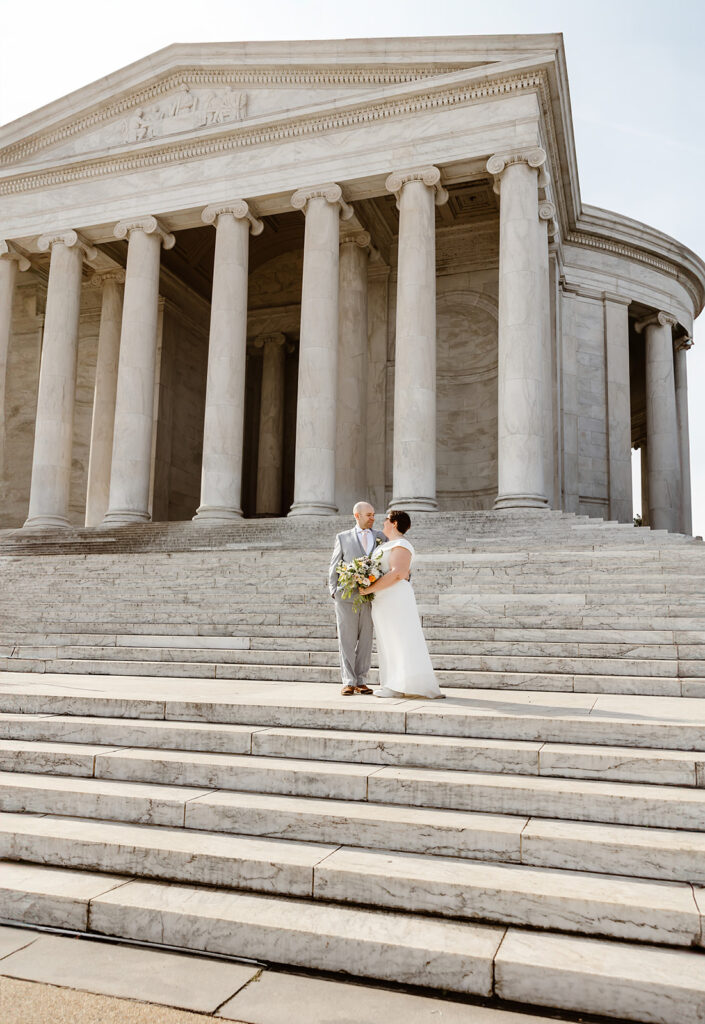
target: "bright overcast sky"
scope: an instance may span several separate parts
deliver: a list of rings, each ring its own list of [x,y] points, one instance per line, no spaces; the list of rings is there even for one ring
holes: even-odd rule
[[[702,200],[705,148],[703,126],[705,103],[705,4],[700,0],[409,0],[357,0],[351,4],[305,0],[169,0],[125,0],[111,5],[81,0],[0,0],[0,125],[14,119],[173,42],[551,32],[564,33],[582,194],[584,202],[613,210],[654,225],[705,257],[705,205]],[[695,534],[705,532],[705,325],[695,329],[695,347],[689,355],[690,421]]]

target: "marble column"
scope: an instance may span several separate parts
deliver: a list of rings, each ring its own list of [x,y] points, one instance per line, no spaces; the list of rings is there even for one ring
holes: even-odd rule
[[[301,189],[292,196],[292,206],[305,212],[305,229],[299,358],[294,498],[289,515],[331,515],[336,513],[335,496],[336,474],[335,470],[339,289],[339,221],[350,219],[354,210],[342,199],[342,191],[337,184],[332,183],[312,188]]]
[[[337,402],[336,483],[336,503],[341,512],[351,511],[356,501],[368,500],[366,432],[367,418],[368,310],[368,269],[370,233],[357,231],[342,235],[340,245],[339,338]]]
[[[370,266],[368,281],[368,321],[369,329],[367,410],[366,414],[367,438],[367,478],[368,500],[380,510],[386,506],[386,475],[387,385],[389,314],[389,285],[390,267],[380,262]]]
[[[399,227],[395,353],[393,457],[393,492],[390,508],[431,512],[437,510],[436,491],[436,297],[435,206],[447,202],[448,194],[441,184],[441,173],[437,167],[429,166],[390,174],[385,187],[396,195],[399,212]]]
[[[606,370],[609,518],[624,523],[633,523],[632,471],[631,464],[631,420],[628,310],[630,299],[621,295],[603,292]]]
[[[681,475],[681,493],[680,532],[692,536],[692,505],[690,459],[687,369],[687,353],[693,343],[691,338],[686,337],[678,340],[675,347],[675,362],[674,367],[677,422]]]
[[[128,249],[122,319],[110,483],[109,508],[102,523],[110,526],[150,521],[149,505],[154,407],[154,395],[158,333],[160,256],[162,246],[169,250],[175,243],[174,236],[168,233],[153,216],[118,222],[114,230],[116,238],[128,238]]]
[[[5,438],[4,424],[5,420],[5,399],[7,364],[11,332],[13,300],[17,271],[26,271],[30,266],[29,260],[18,252],[9,241],[0,239],[0,484],[4,476]]]
[[[672,329],[678,321],[664,311],[637,323],[637,331],[646,333],[646,421],[647,427],[649,522],[652,529],[663,529],[673,532],[680,530],[681,479],[676,406]]]
[[[542,333],[544,402],[543,409],[543,445],[545,490],[550,506],[554,495],[556,470],[554,442],[553,387],[554,350],[551,316],[550,289],[549,239],[554,237],[557,231],[555,218],[556,210],[552,202],[545,200],[539,204],[537,233],[538,241],[538,264],[541,283],[539,293]]]
[[[548,508],[544,461],[544,411],[546,399],[544,380],[545,367],[543,351],[543,294],[547,281],[537,260],[538,206],[538,187],[542,182],[539,172],[547,157],[540,148],[525,153],[491,157],[487,164],[488,171],[495,176],[495,188],[500,194],[499,316],[498,333],[498,496],[495,503],[497,509],[519,507]]]
[[[249,247],[249,234],[259,235],[265,226],[253,214],[244,200],[207,206],[201,215],[205,223],[215,224],[216,230],[204,427],[200,505],[194,518],[196,522],[224,523],[242,517],[241,497],[244,421]]]
[[[282,332],[258,336],[254,345],[263,349],[263,360],[260,409],[257,473],[256,510],[258,515],[269,516],[281,516],[283,459],[286,339]]]
[[[68,518],[78,337],[83,259],[95,259],[96,251],[73,230],[40,236],[38,243],[39,251],[51,251],[36,417],[29,509],[25,527],[64,528],[69,526]]]
[[[108,509],[119,355],[125,273],[121,269],[95,275],[94,281],[101,287],[101,309],[89,456],[85,522],[86,527],[96,526],[101,523]]]
[[[645,437],[638,445],[641,452],[641,504],[642,508],[641,515],[643,527],[650,527],[649,506],[648,471],[648,447]]]

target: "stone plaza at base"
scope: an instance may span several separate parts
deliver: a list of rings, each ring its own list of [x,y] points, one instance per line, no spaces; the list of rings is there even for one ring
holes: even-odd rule
[[[581,202],[562,36],[531,35],[172,45],[0,129],[0,527],[56,527],[183,520],[222,522],[244,516],[332,514],[365,494],[377,505],[429,511],[547,508],[631,522],[631,449],[642,448],[643,522],[672,531],[691,533],[686,355],[705,296],[705,265],[696,255],[657,229]]]

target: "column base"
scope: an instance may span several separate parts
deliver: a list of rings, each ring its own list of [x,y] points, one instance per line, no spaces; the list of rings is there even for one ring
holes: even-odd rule
[[[124,525],[130,525],[150,522],[151,520],[149,513],[126,509],[119,509],[117,510],[109,510],[101,523],[101,527],[108,527]]]
[[[338,508],[334,505],[325,503],[307,502],[299,502],[292,505],[288,515],[289,517],[298,516],[330,516],[338,514]]]
[[[420,497],[394,497],[390,502],[388,506],[388,510],[392,510],[424,512],[438,512],[438,503],[434,498]]]
[[[67,518],[63,516],[35,514],[29,517],[23,525],[22,529],[69,529],[71,525]]]
[[[504,495],[499,495],[495,501],[493,508],[496,510],[515,508],[533,508],[549,510],[548,500],[545,496],[537,494],[506,494]]]
[[[227,524],[239,520],[243,518],[242,510],[219,506],[207,505],[201,505],[197,510],[197,512],[192,521],[203,524],[212,525]]]

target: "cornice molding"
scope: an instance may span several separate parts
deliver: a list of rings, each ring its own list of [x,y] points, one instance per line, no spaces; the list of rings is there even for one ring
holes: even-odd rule
[[[538,71],[495,78],[477,84],[435,89],[426,93],[359,103],[347,109],[283,117],[273,116],[272,122],[248,127],[246,122],[239,122],[220,133],[190,140],[162,143],[121,155],[96,157],[62,167],[49,168],[6,178],[0,182],[0,195],[31,191],[48,186],[73,182],[202,158],[260,144],[294,139],[438,108],[464,104],[528,89],[535,90],[540,86],[545,73]]]

